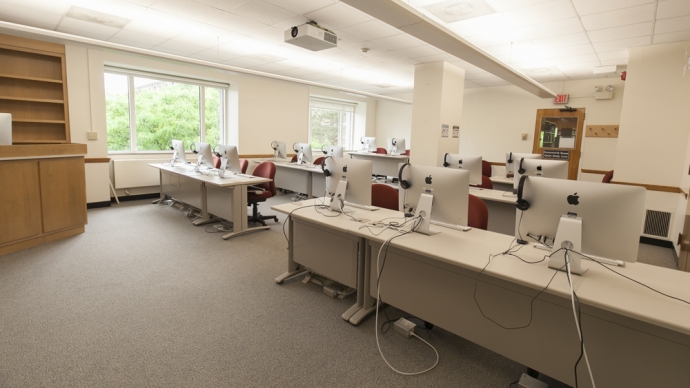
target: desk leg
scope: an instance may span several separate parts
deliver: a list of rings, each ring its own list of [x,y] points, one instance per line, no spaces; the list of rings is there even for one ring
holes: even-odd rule
[[[160,198],[157,200],[152,201],[153,204],[157,204],[166,199],[166,195],[163,192],[163,174],[161,169],[159,169],[159,184]],[[112,181],[111,183],[111,189],[112,187]],[[119,199],[118,202],[119,204]]]
[[[207,194],[207,187],[204,182],[201,187],[202,193],[202,197],[201,201],[202,205],[201,214],[201,219],[193,222],[193,225],[198,226],[204,225],[217,222],[221,220],[216,217],[210,217],[210,214],[208,213]]]
[[[363,281],[363,285],[358,287],[358,302],[361,294],[362,303],[361,308],[348,320],[354,325],[358,325],[365,318],[377,309],[376,299],[371,296],[371,288],[370,286],[372,273],[371,272],[371,248],[365,239],[364,241],[364,251],[363,264],[364,268],[362,272]]]
[[[311,172],[308,172],[307,179],[307,198],[309,199],[314,198],[313,193],[313,177]]]
[[[270,229],[270,226],[263,226],[248,228],[247,211],[247,185],[238,185],[233,188],[232,204],[233,210],[233,217],[232,221],[233,225],[233,231],[223,236],[223,239],[227,239],[241,235],[257,231]]]
[[[294,262],[294,243],[293,245],[294,239],[293,235],[294,227],[293,222],[291,218],[289,218],[288,227],[289,225],[288,238],[289,243],[288,254],[288,270],[283,274],[277,277],[275,280],[277,284],[281,284],[288,279],[308,272],[304,267],[300,269],[300,265]]]
[[[347,310],[341,317],[346,321],[350,321],[355,314],[361,310],[364,304],[365,292],[364,288],[365,284],[365,275],[366,267],[365,265],[366,261],[365,259],[366,239],[360,238],[358,243],[359,249],[358,249],[357,272],[357,302]],[[356,325],[360,322],[357,320],[357,323],[351,322]]]

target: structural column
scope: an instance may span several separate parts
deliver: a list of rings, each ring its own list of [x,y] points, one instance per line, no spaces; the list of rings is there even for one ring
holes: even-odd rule
[[[412,116],[411,145],[412,145],[410,159],[413,164],[433,166],[441,166],[444,153],[458,153],[459,147],[459,130],[462,113],[465,70],[446,62],[436,62],[417,65],[415,69],[414,96]],[[452,131],[454,126],[458,128],[457,132]],[[447,131],[442,130],[447,125]]]

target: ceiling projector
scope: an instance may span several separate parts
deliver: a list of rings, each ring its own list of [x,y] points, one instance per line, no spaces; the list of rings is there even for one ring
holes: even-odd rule
[[[312,21],[302,25],[293,27],[284,32],[285,42],[313,51],[317,51],[337,47],[337,37],[335,33],[318,25],[318,24]]]

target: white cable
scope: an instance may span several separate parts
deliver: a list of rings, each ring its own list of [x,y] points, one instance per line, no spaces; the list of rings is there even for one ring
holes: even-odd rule
[[[375,334],[377,346],[380,354],[384,361],[388,366],[390,368],[398,374],[411,376],[412,375],[419,375],[428,372],[437,366],[440,357],[436,349],[429,343],[414,333],[411,334],[419,339],[433,349],[436,355],[436,360],[432,367],[425,370],[417,372],[407,372],[399,371],[390,364],[384,356],[380,346],[378,335],[378,313],[380,302],[380,291],[379,282],[377,281],[377,290],[375,318]],[[377,257],[377,280],[380,279],[380,273],[379,262],[381,253],[384,247],[394,238],[404,232],[398,232],[386,240],[379,250]]]
[[[578,336],[582,342],[581,325],[578,319],[577,312],[575,304],[575,300],[573,286],[572,278],[570,270],[570,256],[568,255],[568,251],[566,248],[565,253],[566,270],[567,270],[570,289],[571,299],[576,326],[578,330]],[[593,377],[586,350],[585,346],[583,341],[582,347],[585,360],[593,388],[596,388]]]

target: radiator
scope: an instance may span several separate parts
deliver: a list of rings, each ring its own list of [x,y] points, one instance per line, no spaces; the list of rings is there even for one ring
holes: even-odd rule
[[[151,163],[160,163],[168,161],[170,159],[126,159],[124,160],[113,160],[113,165],[114,185],[116,189],[134,188],[139,187],[155,186],[159,185],[159,170],[148,165]]]
[[[668,239],[671,227],[672,217],[673,219],[673,213],[648,209],[646,210],[643,234],[645,236],[656,238],[660,237]]]

